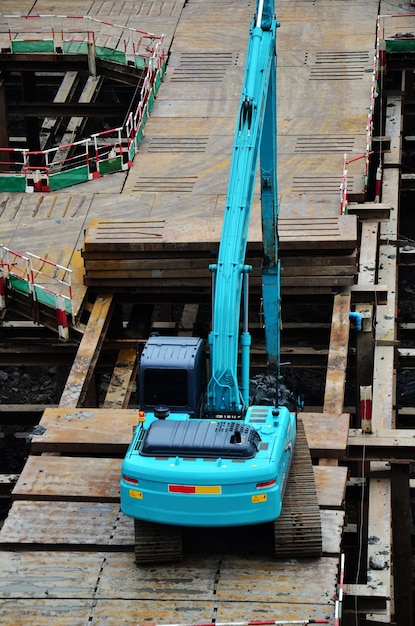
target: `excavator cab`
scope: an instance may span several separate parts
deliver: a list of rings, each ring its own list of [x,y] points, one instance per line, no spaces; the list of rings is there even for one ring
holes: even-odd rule
[[[202,339],[194,337],[175,337],[153,336],[148,339],[141,355],[138,381],[140,409],[146,412],[154,412],[157,407],[162,406],[168,407],[170,413],[187,413],[191,417],[199,417],[203,409],[204,391],[206,383],[206,370],[205,345]]]

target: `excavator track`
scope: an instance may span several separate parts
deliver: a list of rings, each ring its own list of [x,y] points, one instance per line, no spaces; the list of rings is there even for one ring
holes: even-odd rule
[[[322,552],[322,541],[321,520],[314,479],[314,475],[311,458],[302,420],[298,418],[297,427],[297,439],[286,490],[283,501],[282,513],[274,523],[275,547],[275,557],[279,559],[286,559],[310,557],[320,557]]]
[[[158,563],[168,563],[180,561],[183,555],[182,542],[182,535],[181,528],[143,521],[134,519],[135,541],[135,553],[137,565],[144,565]]]

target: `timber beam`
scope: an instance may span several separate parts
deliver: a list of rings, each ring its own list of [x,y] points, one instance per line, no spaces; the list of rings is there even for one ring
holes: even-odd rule
[[[415,461],[415,430],[403,429],[388,429],[387,428],[377,430],[371,434],[364,433],[359,429],[350,429],[348,440],[347,458],[355,460],[364,460],[390,461],[397,460],[409,462]]]
[[[81,407],[85,401],[89,387],[93,377],[95,368],[111,317],[113,305],[113,299],[112,295],[101,295],[97,297],[92,310],[91,315],[69,375],[66,385],[61,397],[59,407]]]

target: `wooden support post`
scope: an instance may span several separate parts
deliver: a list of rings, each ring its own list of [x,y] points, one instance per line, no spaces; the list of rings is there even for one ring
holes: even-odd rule
[[[93,42],[89,42],[87,43],[88,53],[88,66],[90,75],[96,77],[97,74],[96,69],[95,45]]]
[[[392,497],[392,531],[394,568],[393,569],[394,591],[394,608],[395,620],[398,625],[413,626],[414,622],[413,605],[412,562],[409,556],[412,552],[411,537],[411,519],[409,477],[409,464],[405,463],[401,464],[393,463],[391,467]]]

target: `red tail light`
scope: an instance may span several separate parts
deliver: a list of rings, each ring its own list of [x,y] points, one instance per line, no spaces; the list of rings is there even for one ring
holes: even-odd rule
[[[256,487],[258,489],[263,489],[270,488],[276,485],[276,479],[274,479],[264,482],[258,483]]]
[[[124,478],[125,482],[136,485],[140,484],[139,483],[138,479],[134,478],[124,475],[123,476],[123,480]]]

